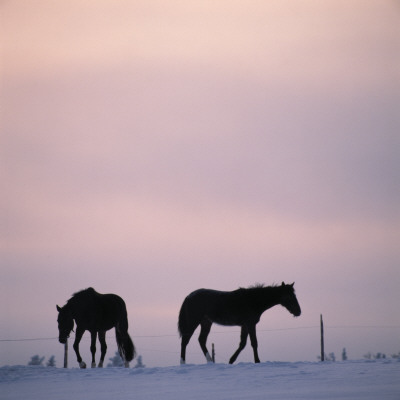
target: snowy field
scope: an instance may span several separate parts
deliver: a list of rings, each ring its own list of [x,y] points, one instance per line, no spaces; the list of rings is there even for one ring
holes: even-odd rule
[[[250,400],[254,399],[283,400],[309,399],[394,400],[400,400],[400,362],[392,359],[377,361],[315,362],[268,362],[259,364],[241,363],[234,365],[218,364],[190,365],[154,368],[111,368],[82,370],[75,368],[70,369],[30,366],[6,366],[0,368],[0,398],[4,400],[43,399],[72,400],[105,400],[115,399],[122,400],[161,399],[165,400],[216,399],[241,399]]]

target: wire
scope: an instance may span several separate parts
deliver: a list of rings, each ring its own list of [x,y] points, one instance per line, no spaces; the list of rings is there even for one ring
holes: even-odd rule
[[[400,329],[400,325],[385,326],[373,325],[356,325],[354,326],[327,326],[326,329]],[[314,329],[319,328],[319,325],[315,325],[313,326],[308,326],[287,328],[263,329],[257,330],[257,332],[263,332],[286,331],[295,330],[310,329]],[[35,341],[58,340],[58,337],[45,337],[43,338],[33,338],[11,339],[0,339],[0,342],[14,342]],[[173,337],[177,337],[179,334],[162,334],[160,335],[133,335],[132,338],[156,338]],[[228,331],[212,331],[212,333],[216,334],[237,333],[241,331],[237,330],[230,330]],[[110,339],[115,337],[109,336]],[[87,336],[82,339],[88,338]]]
[[[0,339],[0,342],[17,342],[30,341],[34,341],[51,340],[55,340],[59,338],[53,337],[51,338],[33,338],[15,339]]]

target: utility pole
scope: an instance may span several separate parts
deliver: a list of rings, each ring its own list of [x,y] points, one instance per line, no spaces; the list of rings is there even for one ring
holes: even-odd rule
[[[64,346],[64,368],[68,368],[68,339],[67,339]]]
[[[321,342],[321,361],[324,361],[325,357],[323,356],[325,355],[324,348],[324,333],[323,318],[321,313],[320,318],[320,324]]]

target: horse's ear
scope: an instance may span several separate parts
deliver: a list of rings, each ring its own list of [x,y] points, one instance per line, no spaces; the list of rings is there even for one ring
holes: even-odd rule
[[[60,312],[61,310],[61,308],[57,305],[56,304],[57,311]]]
[[[288,286],[291,286],[293,288],[295,283],[294,281],[293,283]]]
[[[282,285],[280,286],[284,287],[285,285],[284,281],[282,281]]]

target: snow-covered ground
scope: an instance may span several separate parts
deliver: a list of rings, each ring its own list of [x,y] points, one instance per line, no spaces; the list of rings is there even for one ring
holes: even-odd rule
[[[241,363],[235,365],[217,364],[193,365],[153,368],[111,368],[82,370],[75,368],[69,369],[28,366],[6,366],[0,368],[0,396],[2,400],[46,399],[69,400],[92,400],[113,399],[124,400],[161,399],[165,400],[216,399],[241,399],[250,400],[254,399],[283,400],[309,399],[394,400],[400,400],[400,362],[392,359],[377,361],[315,362],[268,362],[259,364]]]

